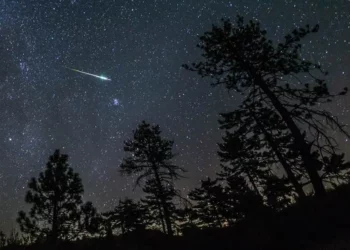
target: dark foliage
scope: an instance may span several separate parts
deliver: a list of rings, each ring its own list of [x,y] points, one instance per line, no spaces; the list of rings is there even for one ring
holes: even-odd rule
[[[163,232],[166,233],[166,223],[162,207],[162,202],[160,199],[160,195],[164,195],[163,196],[165,201],[165,205],[169,212],[172,228],[175,223],[174,218],[176,209],[173,200],[176,195],[176,189],[171,185],[163,186],[163,192],[164,193],[160,194],[158,189],[157,182],[153,179],[148,179],[145,184],[142,190],[146,195],[141,201],[147,212],[147,224],[159,227],[161,227]]]
[[[218,180],[211,180],[209,177],[205,180],[201,180],[201,188],[196,188],[189,193],[189,198],[196,203],[193,208],[196,222],[199,227],[223,227],[225,223],[225,219],[220,212],[220,208],[224,208],[223,204],[224,200],[223,198],[224,194],[222,186],[218,184]]]
[[[66,249],[64,250],[77,249],[93,250],[102,249],[123,249],[127,250],[136,249],[179,249],[198,250],[225,249],[238,249],[253,250],[260,249],[264,250],[279,249],[291,250],[298,249],[323,249],[327,250],[338,249],[347,249],[350,242],[347,236],[350,231],[350,220],[348,214],[350,208],[350,204],[347,198],[350,193],[350,185],[341,185],[321,199],[316,199],[312,197],[307,198],[305,202],[301,203],[295,204],[279,213],[262,213],[258,216],[244,219],[237,223],[232,227],[198,229],[194,228],[187,230],[185,236],[178,237],[174,236],[170,237],[160,232],[148,230],[134,231],[123,236],[115,237],[108,241],[104,239],[87,239],[74,242],[60,242],[58,249]],[[10,247],[5,247],[6,250],[16,249],[21,250],[40,250],[49,248],[45,243],[41,243],[26,247],[17,246],[16,248]]]
[[[257,194],[261,192],[263,184],[266,180],[273,172],[275,166],[282,166],[282,168],[287,180],[293,185],[293,191],[298,194],[299,198],[305,198],[305,193],[303,187],[302,178],[307,179],[305,172],[300,166],[300,160],[296,151],[292,146],[293,144],[291,135],[279,116],[275,113],[267,108],[259,107],[252,108],[251,106],[241,105],[238,109],[232,112],[221,114],[223,119],[219,121],[222,129],[228,130],[223,138],[223,143],[218,144],[220,149],[218,154],[222,163],[222,171],[218,174],[226,178],[232,175],[237,175],[242,176],[247,179]]]
[[[0,231],[0,249],[6,246],[7,242],[6,235],[5,236],[4,232]]]
[[[125,200],[120,200],[118,205],[112,213],[112,228],[116,229],[120,229],[121,233],[124,234],[137,230],[144,229],[145,227],[145,209],[141,206],[140,202],[135,202],[128,198],[123,199]]]
[[[291,188],[290,184],[287,179],[283,178],[279,178],[273,175],[270,175],[265,181],[265,185],[264,194],[266,198],[268,206],[277,211],[280,211],[292,204],[292,199],[293,197],[291,192],[292,186]]]
[[[92,237],[99,233],[100,219],[99,214],[98,214],[96,209],[93,205],[92,202],[85,202],[81,207],[81,212],[80,214],[81,218],[80,223],[80,228],[79,228],[82,233],[84,237],[88,236]]]

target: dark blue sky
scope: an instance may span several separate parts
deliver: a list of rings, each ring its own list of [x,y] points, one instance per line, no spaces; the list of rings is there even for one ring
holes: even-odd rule
[[[330,73],[330,88],[336,90],[349,85],[350,47],[350,1],[312,0],[307,1],[275,0],[241,0],[237,1],[211,0],[59,0],[1,0],[0,5],[0,229],[7,231],[16,226],[15,221],[18,210],[25,209],[24,198],[28,179],[38,174],[45,166],[48,156],[57,148],[70,155],[72,166],[81,174],[85,188],[85,199],[93,201],[100,210],[110,209],[120,197],[129,196],[138,197],[140,192],[132,193],[132,179],[121,178],[118,173],[118,167],[123,156],[123,142],[142,119],[159,124],[167,137],[175,140],[176,163],[188,170],[187,178],[177,184],[185,191],[197,184],[200,179],[215,172],[218,168],[216,143],[220,141],[220,132],[217,125],[218,113],[232,109],[240,102],[237,96],[229,96],[222,87],[212,88],[195,74],[181,69],[181,64],[198,59],[201,53],[195,47],[199,35],[208,30],[223,17],[234,17],[238,14],[259,20],[274,40],[278,40],[296,26],[320,23],[320,32],[307,40],[303,54],[306,58],[321,62]],[[342,121],[349,123],[350,98],[346,97],[331,105],[331,109]],[[113,81],[104,81],[68,70],[64,66],[108,77]],[[339,137],[342,148],[350,153],[343,138]]]

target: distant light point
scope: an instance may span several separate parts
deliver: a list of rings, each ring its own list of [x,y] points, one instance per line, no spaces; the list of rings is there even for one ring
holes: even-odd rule
[[[119,106],[120,103],[118,99],[116,98],[114,98],[113,101],[113,105],[115,106]]]

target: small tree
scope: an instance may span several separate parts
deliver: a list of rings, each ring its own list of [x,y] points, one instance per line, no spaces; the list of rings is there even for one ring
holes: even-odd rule
[[[262,146],[257,139],[255,135],[249,138],[245,137],[245,132],[242,137],[237,133],[232,133],[227,131],[223,139],[223,143],[219,143],[219,149],[218,154],[222,163],[221,166],[221,172],[217,175],[226,179],[232,176],[241,176],[246,179],[252,186],[256,194],[260,194],[259,187],[266,172],[269,171],[269,165],[262,158],[260,152],[256,150],[260,150]]]
[[[113,211],[109,212],[110,222],[111,220],[112,225],[111,225],[113,229],[120,229],[121,233],[123,234],[137,230],[145,228],[144,220],[145,212],[139,201],[138,203],[128,198],[124,199],[125,200],[120,200],[118,205]]]
[[[28,238],[24,237],[23,235],[21,236],[15,229],[11,230],[9,237],[7,237],[6,242],[6,246],[9,248],[13,247],[14,248],[21,246],[28,245],[29,241],[28,242]]]
[[[327,156],[323,156],[323,160],[324,164],[322,176],[321,176],[324,181],[334,186],[340,185],[349,182],[350,173],[349,168],[350,170],[350,163],[349,161],[345,162],[344,158],[344,154],[338,154],[334,153],[332,154]]]
[[[82,182],[78,174],[74,172],[68,163],[68,156],[64,154],[60,154],[60,150],[56,150],[47,163],[45,171],[40,173],[38,179],[32,178],[28,185],[29,190],[26,195],[25,201],[32,206],[28,215],[24,211],[20,211],[17,221],[22,232],[36,238],[43,236],[46,238],[50,238],[53,243],[58,239],[66,239],[76,236],[76,231],[80,216],[79,212],[79,207],[82,202],[82,197],[83,189]]]
[[[263,211],[264,207],[263,202],[263,198],[248,186],[246,179],[241,176],[237,175],[232,175],[226,179],[226,182],[224,186],[223,193],[224,194],[221,199],[220,212],[225,219],[226,217],[226,222],[231,226],[238,221],[246,218],[255,217]]]
[[[115,211],[107,211],[109,212],[105,212],[100,215],[99,226],[99,232],[101,236],[106,238],[107,239],[112,239],[114,234],[115,224],[114,219],[115,221],[114,214],[115,216]]]
[[[193,207],[194,212],[198,222],[198,226],[205,227],[223,227],[225,222],[225,218],[223,216],[220,212],[223,207],[223,188],[219,183],[218,185],[218,180],[211,180],[209,177],[205,180],[201,180],[201,188],[196,188],[189,193],[189,197],[195,204]]]
[[[7,239],[6,236],[3,231],[0,231],[0,249],[6,246]]]
[[[176,218],[177,226],[180,232],[182,233],[186,233],[189,230],[198,228],[197,227],[196,223],[197,217],[196,212],[190,206],[186,206],[182,208],[178,208],[176,211]]]
[[[99,233],[100,225],[100,217],[96,209],[93,205],[92,202],[87,202],[82,205],[80,209],[81,211],[80,216],[81,214],[80,227],[80,233],[85,236],[89,235],[90,237],[95,235]]]
[[[167,185],[172,185],[174,180],[179,179],[184,169],[171,163],[174,156],[172,152],[173,141],[164,139],[160,136],[161,132],[159,125],[153,126],[143,121],[134,132],[132,139],[125,141],[124,151],[130,153],[130,156],[126,157],[120,167],[121,174],[132,175],[137,174],[136,185],[140,185],[142,179],[153,179],[158,190],[159,199],[162,211],[159,213],[163,213],[168,235],[173,235],[171,216],[166,199],[166,189]]]

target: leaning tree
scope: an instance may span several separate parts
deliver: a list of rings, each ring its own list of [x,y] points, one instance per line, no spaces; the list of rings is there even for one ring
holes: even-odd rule
[[[174,181],[182,177],[181,173],[184,172],[184,169],[172,163],[174,156],[172,152],[173,141],[165,139],[161,137],[161,131],[159,125],[152,126],[144,121],[143,121],[133,133],[133,138],[126,141],[125,140],[124,151],[130,154],[128,157],[124,158],[120,168],[120,173],[128,175],[138,175],[136,179],[136,186],[140,186],[142,181],[152,179],[154,180],[158,191],[158,198],[160,202],[159,213],[164,215],[164,218],[168,234],[173,236],[173,232],[171,220],[171,214],[166,197],[166,188],[169,184],[172,186]]]
[[[290,34],[286,35],[284,40],[276,45],[266,37],[266,31],[261,28],[259,23],[254,21],[245,24],[242,17],[238,17],[236,24],[224,19],[222,27],[213,25],[212,30],[200,37],[200,42],[197,46],[203,51],[204,61],[183,66],[187,69],[195,71],[203,77],[210,77],[215,79],[213,85],[223,85],[229,90],[234,90],[242,94],[245,102],[261,103],[266,107],[276,112],[289,131],[293,140],[293,149],[298,151],[301,159],[302,166],[309,177],[316,194],[321,196],[325,194],[325,188],[319,173],[323,170],[322,164],[324,159],[328,159],[329,155],[336,154],[337,145],[334,139],[327,133],[329,129],[336,129],[349,136],[337,119],[334,115],[321,108],[322,104],[330,102],[338,95],[343,95],[347,92],[346,88],[338,94],[329,93],[326,82],[321,77],[328,74],[321,69],[320,65],[306,60],[301,54],[301,40],[311,33],[317,32],[319,27],[310,28],[310,26],[296,29]]]

